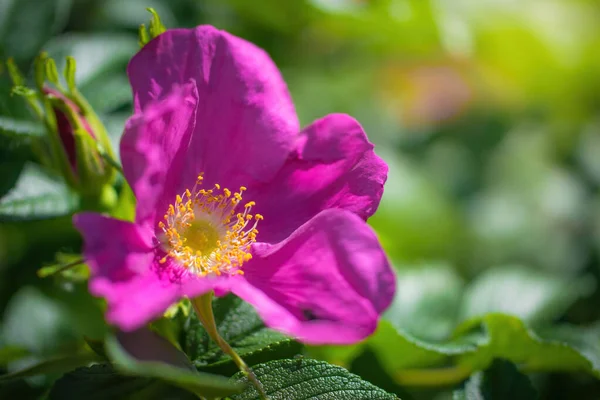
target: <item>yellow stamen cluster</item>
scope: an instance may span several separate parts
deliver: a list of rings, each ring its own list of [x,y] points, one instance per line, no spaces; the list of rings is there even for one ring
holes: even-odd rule
[[[252,201],[245,204],[242,212],[235,212],[242,201],[242,195],[246,188],[242,187],[234,193],[216,183],[211,190],[198,189],[204,179],[201,173],[192,191],[186,190],[181,196],[177,195],[175,203],[170,205],[164,217],[164,221],[159,222],[159,227],[163,232],[162,243],[167,254],[160,262],[165,263],[169,257],[201,277],[213,273],[219,275],[223,273],[230,274],[242,274],[241,265],[251,259],[250,245],[256,241],[258,221],[264,218],[259,214],[251,215],[250,210],[256,204]]]

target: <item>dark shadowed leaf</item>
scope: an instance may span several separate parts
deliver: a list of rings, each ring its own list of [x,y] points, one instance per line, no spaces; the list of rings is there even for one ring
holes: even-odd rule
[[[109,336],[105,343],[107,355],[113,362],[117,370],[126,375],[161,379],[168,383],[188,390],[204,397],[223,397],[240,391],[244,385],[229,382],[226,378],[215,375],[197,372],[193,367],[185,355],[166,340],[150,330],[144,328],[131,333],[120,333],[116,336]]]
[[[174,400],[193,400],[199,397],[182,389],[168,385],[159,380],[150,378],[126,376],[119,373],[110,364],[97,364],[90,367],[79,368],[66,374],[55,382],[48,396],[48,400],[77,400],[81,399],[92,400],[146,399],[153,400],[165,399]]]
[[[256,313],[251,305],[232,295],[229,295],[213,300],[213,305],[217,326],[222,336],[247,363],[251,365],[279,358],[289,358],[301,352],[302,345],[281,333],[266,328],[260,318]],[[208,336],[195,314],[191,314],[185,324],[182,339],[182,347],[192,360],[195,366],[201,370],[212,371],[225,374],[233,374],[237,369],[233,363]]]
[[[502,400],[506,399],[517,400],[534,400],[538,398],[538,395],[527,376],[519,372],[515,365],[507,361],[498,359],[484,372],[479,372],[475,374],[465,383],[463,388],[453,393],[453,400]]]

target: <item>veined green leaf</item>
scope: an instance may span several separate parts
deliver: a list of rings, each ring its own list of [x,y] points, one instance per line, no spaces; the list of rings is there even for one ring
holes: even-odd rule
[[[317,399],[322,400],[390,400],[399,399],[394,395],[390,394],[342,368],[320,361],[310,359],[298,358],[272,361],[262,364],[256,365],[253,370],[271,400],[286,400],[290,399],[301,400]],[[249,386],[243,393],[230,397],[234,400],[260,400],[254,387]],[[233,376],[234,381],[246,383],[247,379],[241,372]]]
[[[20,175],[14,188],[0,199],[0,221],[26,221],[53,218],[70,214],[77,209],[78,202],[77,198],[63,182],[54,179],[44,172],[40,166],[31,163],[26,165]]]
[[[232,295],[228,295],[223,297],[214,299],[213,306],[217,327],[221,335],[246,362],[251,365],[279,358],[288,358],[300,353],[302,349],[301,344],[282,334],[265,327],[262,321],[251,305]],[[226,374],[232,374],[238,369],[235,365],[208,336],[195,314],[191,313],[185,325],[182,340],[182,347],[192,360],[195,366],[201,370]]]

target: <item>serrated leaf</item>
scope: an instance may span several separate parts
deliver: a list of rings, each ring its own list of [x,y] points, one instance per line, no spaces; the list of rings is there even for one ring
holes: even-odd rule
[[[252,306],[235,296],[228,295],[213,300],[213,308],[217,327],[221,335],[238,354],[250,365],[278,358],[288,358],[300,353],[302,348],[301,344],[278,332],[266,328]],[[188,318],[184,327],[182,337],[182,347],[198,369],[208,371],[217,371],[223,374],[232,374],[238,369],[235,365],[209,337],[193,312]]]
[[[581,371],[600,377],[600,372],[598,362],[598,354],[588,354],[582,353],[565,341],[544,339],[531,330],[524,322],[515,317],[502,314],[488,314],[480,320],[483,324],[487,334],[487,339],[485,343],[480,344],[478,350],[470,354],[463,354],[458,361],[459,365],[468,366],[473,370],[486,369],[495,358],[502,358],[513,362],[525,371]],[[469,329],[480,321],[476,320],[466,324],[462,329]]]
[[[529,323],[535,323],[550,322],[554,319],[560,317],[569,306],[578,298],[591,294],[595,286],[591,277],[584,277],[577,279],[570,279],[545,272],[535,271],[519,266],[504,266],[488,270],[471,283],[465,293],[460,311],[461,319],[466,319],[484,315],[491,312],[495,312],[513,315]]]
[[[221,376],[197,372],[190,363],[185,354],[178,350],[165,339],[145,328],[131,333],[120,333],[116,336],[109,336],[105,342],[106,353],[114,364],[116,369],[123,374],[144,377],[157,378],[205,397],[223,397],[242,391],[243,385],[233,383]]]
[[[253,370],[271,400],[307,400],[311,399],[328,400],[354,400],[358,399],[367,400],[390,400],[399,399],[394,395],[390,394],[342,368],[320,361],[309,359],[300,358],[272,361],[262,364],[256,365]],[[234,400],[261,400],[254,387],[249,386],[243,393],[230,397]],[[247,379],[241,372],[231,377],[234,381],[247,383]]]
[[[546,340],[555,341],[565,344],[574,349],[587,359],[590,363],[592,369],[598,377],[600,374],[600,322],[597,322],[590,326],[580,326],[564,325],[551,327],[540,331],[539,336]]]
[[[479,372],[474,375],[467,381],[462,389],[458,390],[453,393],[453,400],[501,400],[505,399],[518,400],[534,400],[538,398],[537,392],[532,385],[528,377],[519,372],[517,368],[510,362],[503,360],[495,360],[491,366],[484,372]]]
[[[497,358],[503,358],[515,363],[524,371],[575,371],[586,372],[597,377],[600,376],[600,343],[597,339],[597,330],[588,332],[573,328],[566,330],[555,329],[550,333],[545,332],[543,337],[537,334],[518,318],[502,314],[488,314],[482,318],[473,320],[460,327],[454,339],[438,342],[421,340],[393,326],[388,321],[382,321],[376,333],[367,343],[387,371],[398,384],[416,386],[433,386],[457,383],[469,376],[472,372],[485,369]]]
[[[367,343],[368,347],[377,357],[386,371],[400,385],[418,386],[441,385],[453,384],[461,381],[469,376],[472,370],[471,368],[462,366],[446,368],[454,357],[477,351],[478,345],[486,340],[484,335],[478,331],[452,340],[438,342],[421,340],[395,327],[387,321],[382,321],[376,332]]]
[[[126,376],[119,373],[109,364],[97,364],[90,367],[77,369],[66,374],[55,382],[48,396],[48,400],[77,400],[81,399],[92,400],[125,399],[148,399],[155,400],[168,398],[173,400],[198,399],[195,395],[178,388],[168,385],[158,380],[150,378]]]
[[[20,175],[14,188],[0,199],[0,221],[27,221],[53,218],[70,214],[76,210],[78,205],[78,199],[63,182],[53,179],[38,165],[29,163],[24,168]]]

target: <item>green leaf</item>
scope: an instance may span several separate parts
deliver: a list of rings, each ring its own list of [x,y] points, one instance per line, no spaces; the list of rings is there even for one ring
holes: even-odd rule
[[[513,364],[504,360],[494,360],[493,364],[484,372],[479,372],[474,375],[465,383],[464,388],[453,393],[453,400],[501,400],[505,399],[518,400],[534,400],[538,398],[538,395],[527,376],[521,374]]]
[[[469,376],[472,372],[485,369],[497,358],[506,359],[516,364],[524,371],[540,372],[553,371],[575,371],[586,372],[596,377],[600,377],[600,342],[596,339],[600,328],[594,327],[584,330],[571,327],[555,328],[541,336],[529,329],[524,322],[515,317],[502,314],[488,314],[482,318],[469,321],[460,327],[455,338],[443,342],[424,341],[394,327],[388,321],[382,321],[376,333],[367,343],[379,360],[386,371],[401,385],[422,386],[436,386],[457,383]]]
[[[12,56],[19,60],[26,60],[35,55],[43,44],[56,32],[60,31],[68,21],[72,0],[46,0],[41,2],[37,0],[3,0],[0,5],[0,47],[4,53]]]
[[[3,366],[9,363],[23,358],[30,355],[30,351],[22,346],[16,346],[4,346],[0,348],[0,366]]]
[[[89,277],[89,267],[84,262],[80,254],[72,254],[58,253],[55,263],[44,266],[37,271],[37,277],[44,278],[54,275],[60,275],[70,280],[77,281],[86,281]]]
[[[496,312],[513,315],[531,323],[550,322],[554,319],[560,317],[574,301],[592,293],[594,289],[594,282],[586,276],[578,279],[570,279],[553,274],[530,270],[520,266],[504,266],[488,270],[471,283],[465,293],[460,312],[462,319],[466,319],[484,315],[491,312]]]
[[[597,351],[584,352],[578,350],[566,341],[542,338],[527,327],[525,323],[515,317],[502,314],[489,314],[479,320],[470,321],[461,327],[462,331],[471,329],[482,322],[487,334],[487,341],[481,344],[476,352],[462,355],[457,362],[461,365],[468,366],[473,370],[485,369],[491,364],[494,358],[501,358],[509,360],[520,366],[524,371],[582,371],[600,377],[599,355]]]
[[[81,92],[98,113],[107,113],[127,105],[131,103],[132,99],[131,90],[127,77],[120,71],[111,71],[98,76],[81,87]]]
[[[451,267],[446,265],[426,265],[423,266],[397,270],[397,288],[396,295],[392,304],[384,316],[388,320],[404,331],[422,339],[436,341],[447,339],[451,334],[456,325],[458,316],[457,312],[464,289],[464,282]]]
[[[342,368],[320,361],[309,359],[299,358],[273,361],[262,364],[256,365],[253,370],[271,400],[285,400],[289,399],[300,400],[316,399],[323,400],[342,400],[371,399],[392,400],[398,397],[390,394]],[[230,397],[234,400],[260,400],[254,387],[248,386],[244,392]],[[247,378],[240,372],[233,376],[232,380],[243,383],[247,383]]]
[[[65,356],[48,359],[23,369],[7,374],[0,376],[0,382],[8,381],[33,376],[49,374],[63,373],[78,367],[102,360],[95,354],[90,352],[84,352],[84,353]]]
[[[243,385],[230,382],[225,377],[197,372],[184,354],[171,345],[167,340],[146,329],[141,329],[131,333],[120,333],[116,336],[109,336],[105,343],[107,355],[115,364],[115,368],[123,374],[144,377],[157,378],[205,397],[223,397],[241,391]]]
[[[475,352],[479,344],[486,340],[482,333],[477,332],[461,336],[451,341],[425,341],[417,338],[395,327],[387,321],[381,321],[376,332],[367,342],[368,347],[380,361],[383,367],[394,379],[398,384],[415,386],[446,385],[459,382],[469,376],[472,370],[469,366],[446,367],[454,357]],[[443,365],[443,368],[436,368]]]
[[[14,188],[6,195],[0,199],[0,221],[27,221],[53,218],[70,214],[77,209],[78,202],[76,197],[63,182],[54,179],[45,173],[41,167],[35,164],[30,163],[25,165]]]
[[[148,378],[127,376],[120,374],[109,364],[97,364],[90,367],[77,369],[66,374],[55,382],[48,396],[48,400],[77,400],[81,399],[92,400],[121,399],[148,399],[157,400],[166,398],[176,400],[191,399],[197,399],[197,396],[178,388],[166,384],[156,379]]]
[[[0,116],[0,134],[10,136],[40,137],[44,134],[44,127],[40,124],[30,121],[13,119],[8,117]]]
[[[216,324],[220,334],[245,361],[250,365],[280,358],[288,358],[300,353],[302,349],[301,344],[278,332],[266,328],[252,306],[235,296],[229,295],[214,299],[213,306]],[[192,360],[195,366],[201,370],[229,374],[235,373],[237,368],[231,359],[211,340],[193,312],[188,318],[184,327],[182,341],[182,347]]]
[[[562,343],[569,346],[577,351],[589,361],[592,369],[595,372],[596,376],[600,376],[600,322],[597,322],[590,326],[580,326],[564,325],[551,327],[539,332],[540,337],[546,340],[555,341]]]
[[[79,368],[66,374],[55,382],[49,394],[48,398],[54,400],[78,399],[99,400],[114,398],[121,399],[138,392],[152,383],[152,379],[148,378],[129,377],[118,374],[110,365],[104,364],[98,364],[85,368]]]

